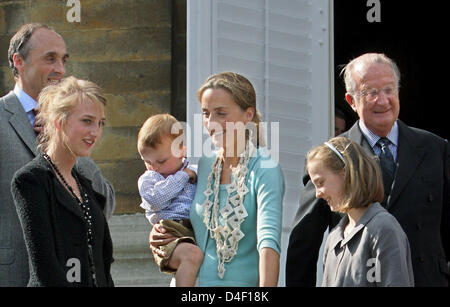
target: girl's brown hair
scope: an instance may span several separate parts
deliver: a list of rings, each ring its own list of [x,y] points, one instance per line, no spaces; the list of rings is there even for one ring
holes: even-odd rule
[[[342,194],[343,201],[339,211],[345,213],[350,209],[354,208],[365,207],[374,202],[382,202],[384,195],[384,189],[382,179],[381,171],[375,157],[369,156],[361,146],[355,142],[345,137],[335,137],[328,141],[342,156],[343,160],[329,147],[324,144],[317,146],[308,152],[306,160],[306,169],[308,169],[308,164],[312,161],[321,161],[328,168],[335,172],[344,172],[344,190]]]

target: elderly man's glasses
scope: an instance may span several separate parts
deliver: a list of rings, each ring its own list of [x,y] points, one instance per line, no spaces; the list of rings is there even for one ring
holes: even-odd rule
[[[382,91],[386,97],[391,97],[397,93],[397,87],[392,85],[385,87],[381,89],[374,88],[370,88],[362,91],[358,94],[357,95],[361,97],[365,97],[368,102],[372,102],[376,101]]]

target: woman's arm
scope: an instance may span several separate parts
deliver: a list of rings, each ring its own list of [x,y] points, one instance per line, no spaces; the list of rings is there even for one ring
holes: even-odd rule
[[[279,255],[276,251],[271,248],[264,248],[260,251],[259,262],[259,287],[276,287],[278,283],[279,269]]]
[[[277,164],[275,167],[269,168],[260,167],[257,171],[255,177],[256,178],[255,185],[257,192],[257,235],[257,247],[259,251],[259,281],[260,286],[277,286],[279,271],[279,257],[281,246],[282,216],[282,210],[284,193],[285,189],[284,184],[284,178],[280,168]]]

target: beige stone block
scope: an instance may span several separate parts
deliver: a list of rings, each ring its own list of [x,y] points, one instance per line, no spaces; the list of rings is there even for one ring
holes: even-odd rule
[[[66,6],[67,1],[35,0],[29,1],[28,11],[30,15],[29,21],[43,23],[53,27],[57,31],[63,29],[62,25],[66,22],[66,10],[71,9]]]
[[[122,21],[124,27],[133,27],[137,25],[145,27],[154,26],[156,25],[160,27],[171,27],[172,17],[172,1],[150,0],[136,0],[127,2],[124,9],[131,13]]]
[[[95,148],[91,156],[94,160],[107,161],[138,159],[139,157],[136,146],[137,142],[138,127],[110,128],[103,128],[103,136]]]
[[[143,161],[139,158],[140,159],[125,161],[116,161],[114,168],[114,180],[116,187],[117,192],[121,193],[137,195],[139,194],[138,189],[137,182],[139,178],[145,171],[145,166]]]
[[[0,97],[6,94],[14,88],[14,84],[15,84],[13,75],[12,70],[8,67],[10,66],[2,66],[0,70],[0,86],[1,84],[0,90],[2,90],[1,94],[0,92]]]
[[[106,162],[102,162],[94,159],[94,160],[101,170],[103,176],[109,180],[113,185],[116,194],[120,194],[139,195],[137,185],[137,181],[140,176],[145,172],[145,166],[141,159],[137,160],[122,161]]]
[[[170,26],[171,20],[171,1],[163,0],[111,0],[107,1],[91,0],[83,0],[81,3],[81,18],[80,22],[72,22],[74,23],[65,22],[63,26],[65,31],[76,30],[114,29],[121,29],[141,27],[165,27]],[[71,8],[67,7],[65,13]]]
[[[113,172],[110,171],[114,169],[115,163],[113,162],[106,162],[94,159],[93,160],[99,168],[100,169],[103,176],[109,181],[113,184],[114,180]],[[91,158],[93,158],[92,156],[91,154]]]
[[[7,30],[6,23],[4,7],[2,6],[0,6],[0,34],[6,34],[6,28]]]
[[[142,90],[165,91],[170,91],[171,87],[171,65],[170,61],[135,61],[133,62],[70,62],[67,66],[69,72],[79,78],[88,79],[96,83],[104,89],[108,93],[117,95],[126,94],[133,92],[141,92]]]
[[[167,103],[169,99],[168,94],[162,96],[148,92],[143,92],[143,93],[124,95],[106,95],[107,100],[107,104],[105,112],[107,120],[105,125],[108,127],[119,127],[136,126],[140,127],[147,118],[155,114],[170,112],[169,104]],[[165,104],[161,101],[164,100]]]
[[[70,56],[70,61],[79,62],[117,62],[140,61],[171,61],[171,32],[169,27],[164,28],[145,28],[109,30],[92,30],[72,31],[64,33],[64,36]]]
[[[103,175],[110,181],[114,188],[116,197],[116,207],[115,214],[133,213],[142,212],[144,211],[140,209],[139,210],[140,198],[137,185],[137,180],[145,172],[145,166],[141,159],[130,160],[124,161],[104,162],[94,159],[101,170]]]
[[[0,3],[1,7],[0,7],[3,12],[3,17],[5,21],[4,28],[4,33],[10,34],[11,37],[19,29],[21,25],[30,22],[31,18],[31,13],[28,1],[9,1],[4,3]],[[38,22],[38,20],[34,20],[34,22]]]
[[[45,23],[55,28],[57,31],[62,33],[70,31],[104,29],[120,29],[142,27],[171,27],[171,1],[163,0],[85,0],[80,0],[80,22],[69,22],[67,19],[67,13],[73,8],[67,5],[67,0],[29,0],[27,1],[8,1],[4,3],[0,3],[0,8],[4,10],[5,21],[4,30],[8,33],[14,33],[20,25],[29,22],[38,22]]]
[[[0,35],[0,65],[3,66],[9,66],[8,57],[8,52],[10,40],[12,36],[7,34],[5,35]]]
[[[140,176],[144,173],[145,169],[145,165],[141,159],[119,160],[108,162],[102,161],[94,158],[94,160],[101,170],[103,175],[109,180],[114,183],[114,187],[116,192],[132,194],[138,193],[137,186],[137,181]]]
[[[123,194],[119,193],[116,197],[116,209],[114,212],[115,215],[125,214],[144,213],[144,210],[140,207],[141,199],[139,195],[140,194],[134,195]]]

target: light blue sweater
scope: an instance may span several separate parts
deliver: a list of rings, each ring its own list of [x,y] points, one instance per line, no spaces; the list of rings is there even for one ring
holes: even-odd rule
[[[245,197],[244,202],[248,215],[241,225],[241,230],[245,235],[239,242],[238,251],[230,263],[225,263],[225,274],[223,279],[218,278],[218,264],[216,250],[216,241],[210,237],[209,233],[203,221],[203,209],[202,205],[205,199],[204,193],[216,156],[211,157],[203,157],[199,160],[197,189],[190,213],[191,222],[193,226],[197,243],[204,254],[204,260],[198,274],[200,286],[231,286],[254,287],[258,286],[259,276],[259,251],[263,248],[271,248],[280,254],[282,223],[282,203],[285,189],[283,174],[278,164],[273,161],[262,149],[258,149],[256,157],[251,157],[249,162],[246,183],[249,190]],[[227,197],[226,185],[220,185],[219,198],[221,208],[225,205]]]

